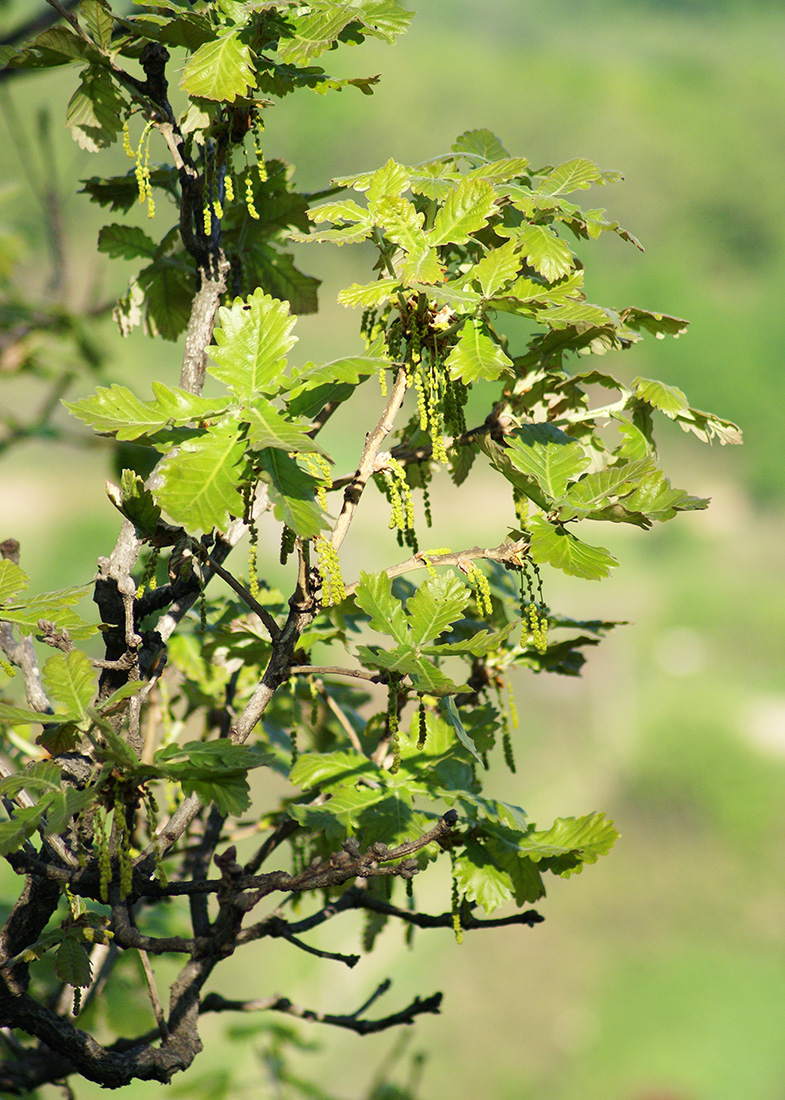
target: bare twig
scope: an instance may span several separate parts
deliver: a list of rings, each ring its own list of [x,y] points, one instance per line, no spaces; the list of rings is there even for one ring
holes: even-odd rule
[[[494,548],[487,548],[476,546],[454,553],[430,555],[423,552],[419,552],[403,562],[384,570],[389,578],[394,578],[420,568],[447,566],[456,566],[461,569],[467,562],[475,560],[487,560],[499,562],[519,563],[519,558],[527,553],[529,548],[529,539],[522,539],[515,542],[505,542]],[[346,595],[350,596],[356,591],[359,581],[346,586]]]
[[[154,975],[147,952],[143,949],[139,949],[139,955],[145,977],[148,992],[160,1033],[162,1038],[166,1039],[169,1034],[163,1010],[158,993]]]
[[[374,470],[374,465],[383,441],[393,428],[395,418],[402,405],[407,387],[407,375],[404,367],[400,367],[390,396],[380,418],[375,427],[368,435],[358,468],[349,485],[345,487],[343,507],[333,530],[330,541],[335,549],[339,549],[347,533],[366,485]]]
[[[374,683],[386,682],[384,674],[378,673],[373,674],[361,669],[349,669],[339,666],[326,666],[294,665],[289,668],[290,675],[314,675],[318,676],[331,675],[362,679]]]
[[[232,590],[236,592],[247,606],[259,617],[268,631],[273,641],[280,635],[280,628],[273,617],[252,595],[249,591],[205,551],[204,558],[211,568],[213,572],[226,582]]]

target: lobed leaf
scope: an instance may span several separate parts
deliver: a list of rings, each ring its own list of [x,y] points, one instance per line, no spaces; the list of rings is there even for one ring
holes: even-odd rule
[[[172,521],[192,533],[199,531],[210,532],[214,527],[224,531],[232,518],[243,515],[244,505],[241,487],[245,470],[245,441],[240,437],[238,420],[226,418],[194,438],[186,441],[162,460],[158,467],[160,483],[155,490],[156,501],[167,513]]]
[[[464,244],[469,241],[471,234],[483,228],[496,210],[496,197],[493,187],[485,180],[467,177],[448,195],[447,199],[436,215],[432,229],[428,235],[428,242],[432,247],[449,243]]]
[[[459,379],[468,385],[479,380],[493,381],[505,373],[510,373],[513,367],[512,361],[501,348],[486,334],[480,321],[470,318],[463,326],[458,340],[445,361],[453,379]]]
[[[361,572],[360,579],[354,594],[355,603],[370,617],[370,625],[373,629],[391,636],[401,645],[410,645],[409,628],[402,604],[393,594],[390,579],[385,572],[373,574]]]
[[[250,47],[241,42],[238,34],[227,33],[201,45],[186,63],[179,86],[190,96],[216,101],[233,103],[237,97],[245,97],[249,90],[257,86]]]
[[[75,649],[66,654],[59,652],[48,658],[42,672],[42,682],[48,694],[57,702],[61,704],[69,715],[83,716],[96,690],[95,673],[91,663],[85,654]]]
[[[214,333],[215,344],[210,347],[209,353],[214,365],[207,368],[209,374],[227,384],[240,399],[252,397],[259,393],[276,393],[280,388],[287,354],[298,338],[291,335],[296,320],[290,316],[288,304],[274,299],[258,287],[247,299],[236,298],[231,307],[219,308],[219,324]]]
[[[592,546],[581,541],[564,527],[552,524],[540,516],[535,516],[527,522],[531,535],[531,557],[538,564],[550,564],[570,575],[596,580],[609,575],[611,569],[619,563],[605,548]]]
[[[585,470],[590,461],[580,444],[550,423],[536,423],[522,426],[506,437],[507,448],[506,454],[513,467],[525,474],[534,478],[552,502],[563,496],[569,479]]]

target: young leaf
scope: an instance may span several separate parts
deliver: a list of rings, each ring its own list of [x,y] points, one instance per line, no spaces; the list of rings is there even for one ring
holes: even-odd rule
[[[478,282],[485,298],[491,297],[495,294],[504,286],[515,278],[520,268],[521,261],[518,252],[517,240],[509,240],[505,244],[490,251],[476,264],[468,274],[468,279]]]
[[[112,143],[122,127],[122,119],[126,112],[126,105],[107,72],[103,69],[88,67],[83,71],[80,84],[68,103],[66,115],[66,123],[77,143],[87,151],[96,152]]]
[[[427,579],[409,599],[406,606],[406,614],[411,630],[411,642],[415,647],[419,647],[437,638],[461,615],[469,599],[469,593],[465,585],[455,576],[448,574],[444,574]]]
[[[495,161],[508,157],[507,151],[496,136],[487,129],[475,129],[462,134],[451,147],[454,153],[467,155],[474,159],[481,159],[485,161]]]
[[[583,158],[577,158],[560,165],[541,181],[537,190],[539,194],[551,197],[569,193],[579,189],[586,189],[594,183],[604,183],[605,179],[595,164]]]
[[[496,209],[496,197],[493,187],[484,180],[465,178],[449,195],[445,203],[437,213],[432,230],[428,235],[428,242],[432,247],[448,243],[465,244],[470,238],[471,234],[483,228]]]
[[[581,541],[564,527],[551,524],[541,516],[534,516],[528,523],[531,535],[531,557],[538,564],[548,563],[570,575],[596,580],[609,575],[610,569],[619,563],[605,548],[591,546]]]
[[[569,479],[578,475],[589,465],[590,460],[579,443],[550,423],[536,423],[522,426],[506,438],[507,446],[506,455],[516,469],[536,480],[551,501],[555,501],[563,496]]]
[[[485,846],[477,840],[470,839],[455,860],[454,871],[459,891],[469,902],[479,903],[488,914],[513,898],[513,886],[509,874],[497,864]]]
[[[317,480],[304,472],[290,456],[278,449],[269,448],[257,453],[256,457],[261,467],[261,478],[269,484],[270,498],[274,505],[274,516],[303,538],[314,538],[325,525],[321,510],[315,502]]]
[[[248,424],[248,441],[254,449],[273,447],[286,451],[313,452],[325,454],[323,448],[305,433],[305,425],[290,421],[270,402],[258,396],[251,404],[246,404],[241,413],[242,421]]]
[[[613,824],[601,812],[578,818],[557,819],[549,830],[530,833],[520,841],[519,851],[534,862],[566,856],[576,856],[577,864],[555,871],[567,875],[581,870],[584,864],[596,862],[599,856],[607,853],[613,846],[619,835]]]
[[[158,245],[138,227],[118,224],[110,224],[100,229],[98,237],[98,251],[106,253],[113,259],[133,259],[142,256],[152,259],[157,251]]]
[[[82,716],[96,691],[95,673],[90,661],[84,653],[75,649],[67,654],[58,652],[52,655],[45,664],[42,675],[44,687],[54,700],[62,704],[68,714]]]
[[[188,95],[199,98],[231,103],[239,96],[244,97],[250,88],[256,88],[256,80],[250,48],[241,42],[237,34],[229,33],[202,44],[186,63],[180,85]]]
[[[370,624],[373,629],[391,636],[401,645],[410,645],[409,629],[401,602],[393,595],[389,577],[384,573],[369,574],[361,571],[360,580],[354,595],[355,602],[370,618]]]
[[[288,304],[274,299],[258,288],[245,300],[237,298],[230,307],[222,307],[219,311],[220,326],[216,328],[214,335],[215,344],[210,349],[210,355],[215,365],[207,368],[209,374],[226,384],[241,400],[262,393],[274,394],[281,388],[283,371],[286,365],[285,357],[298,338],[290,335],[296,319],[290,316]]]
[[[20,566],[7,559],[0,559],[0,605],[4,603],[29,587],[29,579]]]
[[[157,502],[174,523],[184,526],[191,534],[200,531],[208,532],[215,528],[225,531],[232,517],[243,515],[244,504],[240,487],[245,466],[245,441],[239,436],[239,423],[233,419],[227,418],[205,430],[203,434],[187,441],[163,459],[158,468],[160,483],[154,492]]]
[[[512,360],[505,353],[483,330],[482,323],[471,317],[462,327],[459,339],[445,361],[450,370],[450,374],[453,379],[459,379],[468,385],[479,380],[493,381],[504,373],[509,373],[513,366]]]
[[[529,263],[536,270],[549,282],[554,282],[568,274],[573,269],[573,256],[569,247],[547,227],[538,225],[529,225],[516,237],[521,254]]]
[[[85,987],[90,984],[91,976],[91,969],[89,957],[83,943],[75,932],[66,932],[55,956],[55,974],[59,981],[64,982],[76,987]]]
[[[453,699],[449,695],[442,698],[442,708],[450,724],[454,729],[459,741],[470,753],[479,765],[484,766],[482,759],[473,741],[467,732],[462,721],[457,707]]]

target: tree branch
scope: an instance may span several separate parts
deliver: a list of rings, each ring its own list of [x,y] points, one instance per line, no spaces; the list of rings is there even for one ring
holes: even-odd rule
[[[529,539],[521,539],[516,542],[505,542],[494,548],[472,547],[458,552],[432,555],[421,551],[403,562],[384,570],[391,579],[417,569],[442,566],[456,566],[463,569],[467,562],[475,560],[488,560],[505,563],[518,564],[518,559],[529,551]],[[356,591],[359,581],[346,586],[346,596],[350,596]]]
[[[437,993],[423,1000],[417,997],[403,1010],[377,1020],[359,1019],[357,1015],[330,1015],[301,1007],[282,997],[273,997],[262,1000],[242,1001],[228,1000],[215,993],[211,993],[202,1001],[201,1012],[243,1011],[275,1011],[285,1013],[307,1021],[323,1023],[349,1030],[361,1035],[376,1033],[396,1026],[412,1024],[418,1015],[428,1013],[439,1014],[443,994]]]
[[[400,367],[391,394],[379,420],[374,428],[368,435],[358,468],[350,483],[345,487],[343,506],[330,538],[333,547],[338,550],[345,538],[363,492],[374,469],[375,462],[382,443],[393,427],[395,418],[403,403],[408,383],[405,367]]]

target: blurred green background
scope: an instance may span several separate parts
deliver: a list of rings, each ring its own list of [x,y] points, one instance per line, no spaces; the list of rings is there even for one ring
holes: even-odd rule
[[[554,816],[606,810],[623,833],[615,851],[576,879],[553,882],[539,927],[468,935],[459,948],[447,932],[420,933],[410,954],[396,929],[350,974],[276,944],[233,964],[232,996],[265,996],[277,991],[320,1011],[353,1011],[388,973],[396,980],[388,1001],[444,990],[442,1017],[424,1017],[406,1036],[426,1057],[423,1100],[783,1100],[785,1096],[785,680],[781,650],[785,618],[782,361],[785,356],[785,9],[771,0],[411,0],[418,16],[394,50],[372,44],[334,56],[336,75],[384,74],[372,100],[353,92],[294,97],[269,114],[265,152],[295,162],[302,186],[316,188],[333,175],[377,166],[391,156],[407,164],[438,155],[465,129],[488,126],[512,151],[542,165],[584,155],[627,179],[589,197],[644,241],[646,256],[616,239],[581,244],[590,301],[662,310],[691,320],[689,333],[676,342],[647,340],[614,364],[625,374],[660,378],[684,389],[692,403],[738,421],[746,433],[744,448],[710,449],[676,430],[663,432],[662,447],[674,483],[714,500],[708,513],[689,513],[650,533],[620,530],[602,538],[622,563],[613,578],[596,585],[548,575],[545,590],[551,606],[568,614],[630,620],[591,654],[582,680],[521,676],[515,685],[520,721],[517,776],[502,777],[494,793],[523,805],[544,826]],[[75,306],[121,291],[124,276],[94,252],[99,213],[73,192],[72,181],[106,169],[59,134],[73,73],[17,77],[3,89],[0,219],[25,249],[13,276],[20,287],[44,288],[42,216],[29,195],[37,110],[50,107],[68,250],[67,296]],[[0,455],[0,537],[16,536],[37,590],[82,582],[112,543],[117,523],[102,491],[109,457],[37,440]],[[363,251],[320,247],[301,254],[310,271],[324,279],[321,316],[302,319],[296,361],[345,353],[356,347],[355,317],[333,304],[338,287],[365,276]],[[301,1063],[346,1100],[358,1100],[396,1040],[389,1035],[363,1039],[302,1027],[323,1049]],[[510,518],[481,485],[454,497],[447,482],[435,505],[439,545],[501,538]],[[234,1047],[215,1042],[171,1092],[207,1098],[221,1068],[232,1064],[238,1096],[268,1096],[253,1036]],[[104,321],[95,328],[116,379],[144,389],[156,370],[176,380],[180,349],[135,337],[122,343]],[[0,389],[2,407],[40,402],[45,392],[7,372]],[[331,433],[339,465],[353,466],[357,438],[344,420]],[[333,950],[353,950],[358,926],[347,919],[317,942]],[[377,538],[383,507],[370,500],[361,510],[367,547]],[[0,8],[4,32],[30,11],[29,0]],[[446,883],[419,887],[433,912],[445,908]],[[357,544],[345,561],[347,577],[368,560]],[[153,1096],[153,1085],[127,1089],[129,1098]],[[224,1021],[205,1023],[205,1035],[225,1034]],[[92,1099],[99,1090],[79,1083],[76,1095]],[[93,387],[84,380],[69,392],[73,398]]]

